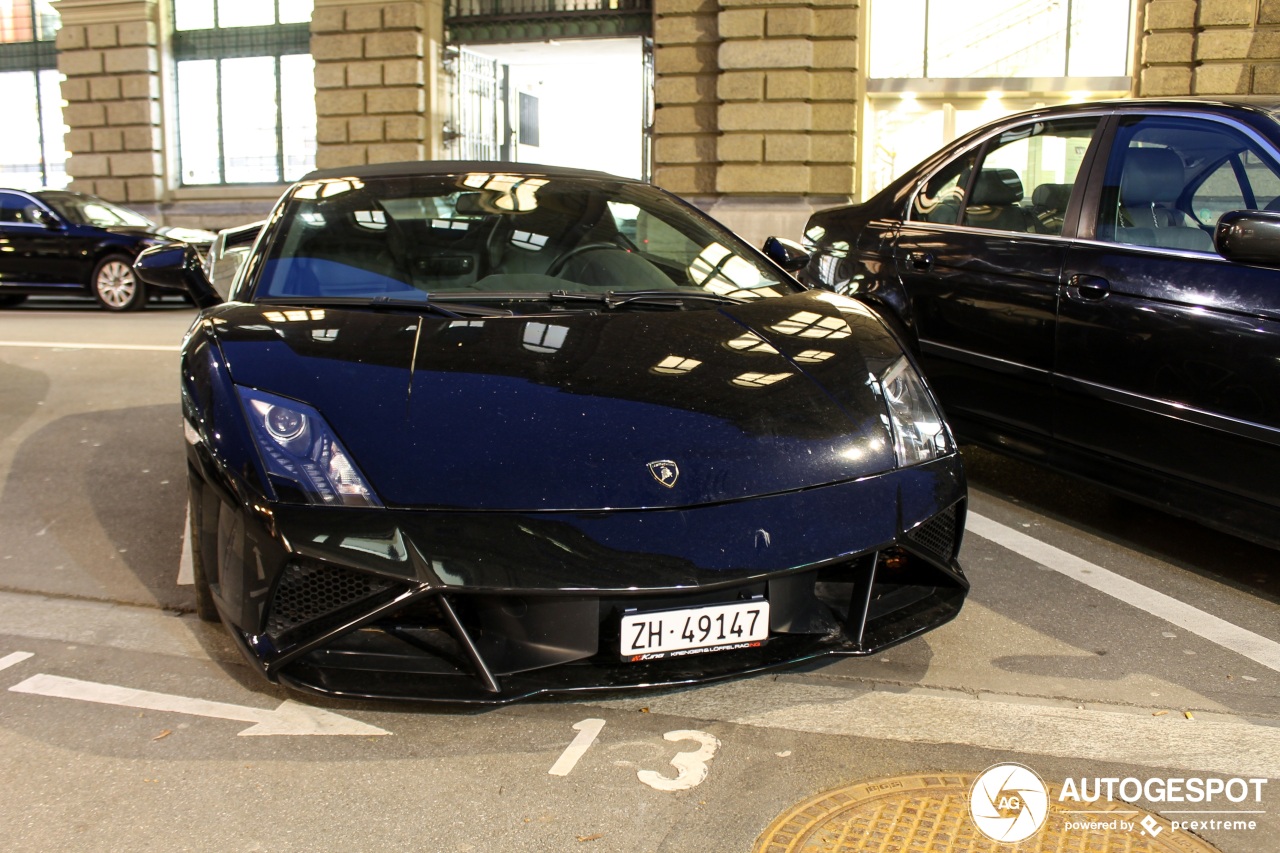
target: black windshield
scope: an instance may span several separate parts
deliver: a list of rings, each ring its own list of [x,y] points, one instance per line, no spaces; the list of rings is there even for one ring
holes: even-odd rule
[[[697,291],[741,300],[786,295],[801,287],[724,229],[664,193],[646,185],[618,181],[472,173],[463,175],[321,180],[301,183],[291,191],[256,278],[255,299],[410,299],[427,294],[544,294],[556,292]]]

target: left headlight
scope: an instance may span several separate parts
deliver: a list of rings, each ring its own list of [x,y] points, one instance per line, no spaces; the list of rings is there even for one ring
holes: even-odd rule
[[[878,378],[888,411],[899,466],[904,467],[936,459],[951,452],[954,446],[942,416],[919,376],[906,357],[902,355]]]
[[[250,429],[274,490],[282,500],[299,499],[309,504],[373,507],[382,506],[365,478],[331,429],[315,409],[297,401],[254,389],[237,386],[250,425]]]

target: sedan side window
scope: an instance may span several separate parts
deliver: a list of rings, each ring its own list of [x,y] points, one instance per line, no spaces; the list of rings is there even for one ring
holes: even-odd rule
[[[910,216],[911,220],[943,224],[957,224],[964,201],[964,196],[975,161],[975,154],[971,152],[944,167],[930,178],[913,200]]]
[[[1067,208],[1078,173],[1100,119],[1091,117],[1053,122],[1036,122],[1006,131],[991,142],[976,175],[964,213],[963,224],[971,227],[1025,233],[1061,234]]]
[[[1206,252],[1214,251],[1212,235],[1219,217],[1231,209],[1274,209],[1280,206],[1280,171],[1273,157],[1240,132],[1228,126],[1204,120],[1170,117],[1130,116],[1121,121],[1108,162],[1097,226],[1098,239],[1125,244]]]
[[[37,206],[28,198],[10,193],[0,193],[0,224],[32,224],[37,222],[36,215]]]

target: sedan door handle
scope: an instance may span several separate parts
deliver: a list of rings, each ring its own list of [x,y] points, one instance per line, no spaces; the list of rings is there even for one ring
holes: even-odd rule
[[[1067,293],[1070,298],[1091,301],[1104,299],[1110,293],[1110,285],[1107,279],[1098,276],[1075,274],[1068,279]]]
[[[914,251],[908,253],[906,257],[907,266],[911,269],[917,271],[927,271],[931,268],[934,259],[931,253]]]

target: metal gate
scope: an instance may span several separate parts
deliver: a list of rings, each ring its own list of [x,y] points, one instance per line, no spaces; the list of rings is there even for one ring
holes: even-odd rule
[[[510,119],[508,67],[497,60],[460,48],[453,48],[446,65],[454,74],[452,116],[446,129],[445,140],[451,158],[462,160],[491,160],[510,161],[512,132]]]

